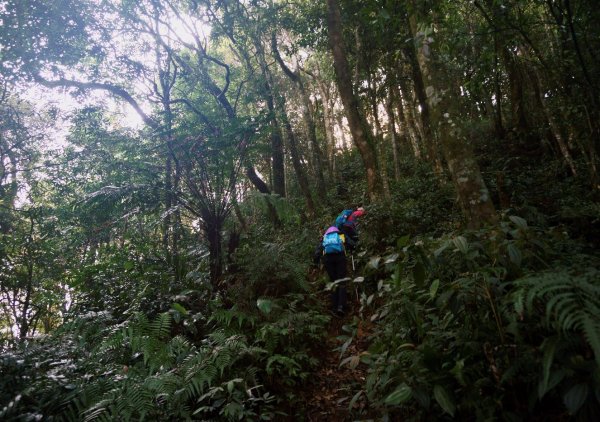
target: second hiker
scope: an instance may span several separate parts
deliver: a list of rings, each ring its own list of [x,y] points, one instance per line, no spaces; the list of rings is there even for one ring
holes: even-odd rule
[[[364,215],[365,211],[363,207],[358,207],[356,210],[348,209],[343,210],[338,216],[335,221],[335,225],[345,237],[345,247],[351,252],[354,250],[359,239],[357,226],[358,218]]]
[[[337,283],[332,294],[332,299],[333,311],[338,315],[343,315],[346,310],[347,302],[347,291],[345,285],[347,278],[345,235],[335,226],[331,226],[325,232],[320,243],[315,252],[315,265],[322,259],[331,282]]]

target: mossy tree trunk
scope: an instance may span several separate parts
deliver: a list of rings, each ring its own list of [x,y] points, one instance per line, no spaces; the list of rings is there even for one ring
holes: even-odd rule
[[[483,225],[496,222],[496,213],[488,190],[468,141],[461,127],[459,108],[456,99],[451,97],[451,90],[443,87],[450,81],[449,74],[445,68],[445,64],[435,60],[435,53],[433,44],[435,35],[425,23],[425,19],[420,15],[416,0],[412,0],[413,9],[409,20],[411,29],[416,45],[417,59],[422,77],[435,135],[438,139],[455,186],[460,205],[469,228],[477,228]]]

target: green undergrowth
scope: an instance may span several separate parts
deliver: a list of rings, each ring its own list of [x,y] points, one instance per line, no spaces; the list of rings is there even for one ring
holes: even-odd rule
[[[206,317],[175,302],[171,310],[149,320],[144,314],[136,314],[126,321],[117,324],[109,314],[95,314],[79,318],[54,335],[2,356],[2,420],[168,420],[277,420],[285,415],[279,409],[288,406],[280,404],[293,399],[292,388],[302,383],[317,363],[313,348],[320,343],[328,317],[303,305],[305,298],[302,294],[291,294],[278,299],[260,299],[252,310],[244,310],[237,306],[227,309],[216,303]],[[198,340],[197,325],[203,325],[207,333]],[[185,326],[195,326],[193,334]],[[196,320],[195,324],[183,322]]]
[[[351,294],[360,296],[360,309],[340,334],[340,363],[366,371],[363,385],[339,386],[353,392],[346,402],[355,420],[600,420],[600,257],[597,252],[598,204],[582,187],[582,180],[565,179],[551,186],[542,185],[543,173],[503,164],[505,189],[512,190],[510,206],[502,211],[499,225],[475,231],[460,230],[460,214],[450,184],[441,185],[428,167],[404,162],[401,181],[391,183],[391,202],[366,204],[367,214],[359,220],[360,243],[353,255],[355,266]],[[314,287],[307,279],[314,249],[323,230],[343,207],[362,205],[364,188],[359,167],[349,160],[340,164],[344,179],[330,203],[320,204],[319,214],[309,221],[295,202],[274,196],[256,195],[241,205],[249,225],[225,258],[226,274],[216,285],[209,282],[204,246],[193,247],[185,257],[192,271],[176,279],[149,247],[138,261],[116,248],[107,259],[74,273],[72,282],[81,289],[75,306],[61,328],[45,336],[27,340],[0,355],[0,420],[211,420],[302,420],[304,413],[296,404],[305,398],[301,393],[320,365],[330,319],[314,290],[324,288],[324,273]],[[493,198],[498,201],[502,188],[493,183],[496,168],[484,170]],[[278,213],[279,222],[270,220],[268,200]]]
[[[329,317],[324,315],[321,304],[312,296],[305,277],[308,263],[295,242],[271,237],[271,241],[254,248],[243,242],[230,265],[236,270],[216,289],[206,285],[204,278],[196,280],[197,272],[190,273],[187,278],[190,288],[170,297],[169,306],[151,316],[135,311],[117,315],[108,311],[92,312],[75,317],[51,335],[36,339],[0,356],[0,420],[105,420],[230,420],[234,421],[281,420],[289,417],[299,387],[315,369]]]
[[[392,246],[377,256],[365,257],[364,277],[359,278],[362,294],[362,318],[375,325],[368,352],[356,357],[369,370],[366,382],[353,401],[366,396],[370,408],[386,420],[565,420],[598,420],[600,413],[600,257],[580,242],[570,239],[564,227],[533,227],[523,218],[510,214],[498,226],[477,231],[456,232],[437,237],[402,237]]]

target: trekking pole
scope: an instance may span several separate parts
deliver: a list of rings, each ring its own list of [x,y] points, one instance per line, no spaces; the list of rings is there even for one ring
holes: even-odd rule
[[[358,304],[359,302],[358,285],[355,283],[353,283],[357,302]],[[355,266],[353,254],[351,254],[352,270],[352,274],[354,278],[355,276]]]

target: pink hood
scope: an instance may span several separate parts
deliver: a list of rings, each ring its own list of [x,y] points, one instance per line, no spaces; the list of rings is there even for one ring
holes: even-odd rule
[[[325,234],[325,235],[333,232],[339,232],[338,228],[334,226],[329,227],[326,231]]]
[[[364,215],[365,213],[364,209],[359,208],[350,215],[354,218],[354,219],[360,217]]]

